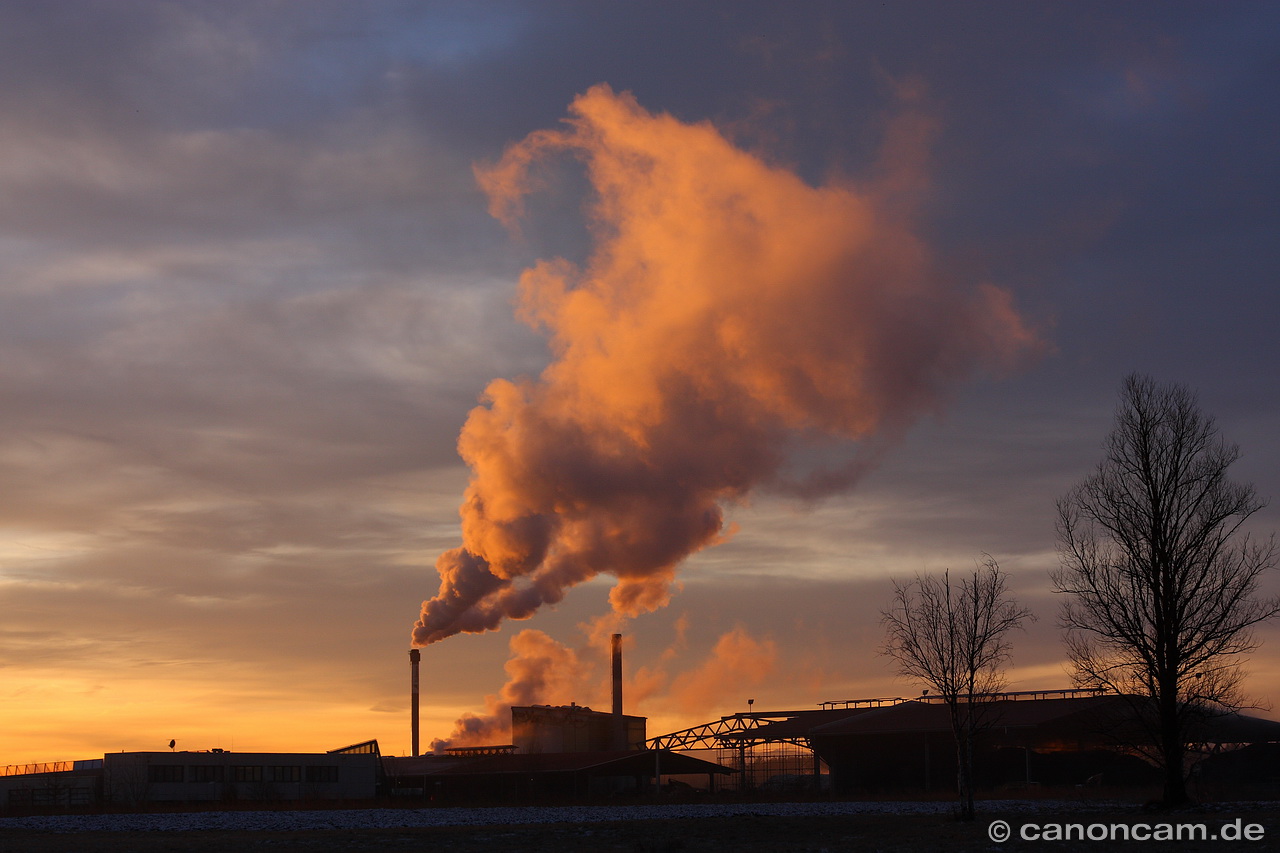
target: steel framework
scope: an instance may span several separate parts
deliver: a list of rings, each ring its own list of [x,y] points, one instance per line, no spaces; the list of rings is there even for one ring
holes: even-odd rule
[[[770,725],[796,719],[814,711],[784,711],[736,713],[712,722],[648,739],[645,744],[652,749],[715,750],[719,763],[736,769],[735,781],[728,783],[744,789],[762,788],[784,790],[821,789],[826,768],[815,752],[808,736],[795,728],[775,727]],[[885,697],[819,702],[819,709],[827,710],[886,707],[911,702],[939,703],[943,697],[925,694],[918,697]],[[1010,700],[1060,698],[1094,695],[1099,691],[1087,689],[1064,689],[1060,690],[1022,691],[992,694],[991,698]]]
[[[645,744],[654,749],[715,750],[718,763],[734,768],[737,772],[731,781],[721,784],[742,789],[800,790],[820,787],[825,766],[816,755],[808,738],[801,736],[771,736],[760,731],[763,726],[792,719],[807,713],[803,711],[776,711],[739,713],[723,717],[719,720],[649,739]]]

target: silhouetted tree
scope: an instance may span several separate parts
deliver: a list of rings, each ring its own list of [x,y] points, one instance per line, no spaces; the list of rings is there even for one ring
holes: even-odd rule
[[[991,697],[1005,687],[1004,666],[1010,656],[1008,633],[1032,616],[1008,594],[1005,576],[994,559],[987,555],[971,574],[953,583],[949,570],[939,577],[917,575],[913,581],[903,583],[895,580],[892,603],[881,613],[887,636],[883,652],[896,660],[901,675],[918,680],[934,691],[948,707],[956,748],[961,819],[974,819],[973,762],[973,741],[984,724],[984,710]]]
[[[1257,543],[1241,530],[1243,523],[1265,505],[1251,486],[1230,482],[1225,474],[1240,455],[1237,446],[1221,440],[1213,419],[1202,413],[1194,394],[1181,385],[1158,385],[1150,378],[1133,374],[1124,381],[1114,426],[1097,470],[1059,501],[1057,527],[1061,566],[1052,576],[1057,591],[1067,595],[1061,614],[1076,684],[1127,696],[1147,734],[1146,752],[1164,771],[1163,804],[1174,807],[1187,801],[1186,748],[1205,716],[1241,707],[1239,658],[1257,647],[1251,627],[1280,613],[1280,599],[1259,599],[1258,580],[1275,562],[1274,538]]]

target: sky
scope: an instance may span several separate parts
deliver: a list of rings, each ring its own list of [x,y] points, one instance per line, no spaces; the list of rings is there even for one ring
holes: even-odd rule
[[[407,649],[422,643],[423,738],[458,743],[498,738],[507,705],[530,702],[608,707],[608,633],[624,633],[627,705],[656,735],[747,709],[808,708],[821,701],[918,694],[879,651],[892,581],[996,559],[1037,621],[1014,638],[1011,690],[1070,687],[1049,573],[1056,565],[1054,503],[1099,462],[1123,377],[1134,371],[1189,386],[1242,454],[1231,475],[1280,497],[1278,299],[1280,8],[1273,3],[854,3],[70,2],[2,2],[0,17],[0,677],[0,766],[162,748],[321,751],[376,737],[386,755],[409,751]],[[1246,688],[1267,707],[1280,702],[1280,626],[1264,627]],[[1275,502],[1250,519],[1256,536],[1280,529]]]

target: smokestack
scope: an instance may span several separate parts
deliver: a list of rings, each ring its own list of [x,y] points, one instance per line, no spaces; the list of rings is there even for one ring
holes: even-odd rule
[[[611,639],[612,681],[612,713],[619,718],[623,713],[622,682],[622,650],[621,645],[622,635],[615,633]]]
[[[625,722],[623,718],[622,653],[622,635],[615,633],[611,639],[612,689],[612,709],[615,738],[615,748],[622,750],[627,749]]]
[[[416,648],[409,651],[409,655],[411,667],[411,750],[414,757],[419,756],[420,752],[419,705],[419,665],[421,657],[420,651]]]

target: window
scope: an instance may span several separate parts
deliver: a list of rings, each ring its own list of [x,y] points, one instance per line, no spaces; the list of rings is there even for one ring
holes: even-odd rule
[[[298,782],[301,778],[301,766],[275,766],[271,768],[271,775],[270,780],[274,782]]]
[[[220,765],[197,765],[189,767],[188,778],[192,782],[223,782],[225,778],[225,768]]]
[[[308,766],[306,769],[306,781],[309,783],[336,783],[338,780],[338,774],[339,770],[338,766]]]
[[[148,781],[153,783],[182,782],[184,777],[184,768],[180,765],[149,765],[148,770]]]
[[[237,782],[258,782],[263,781],[263,766],[242,766],[233,766],[233,779]]]

